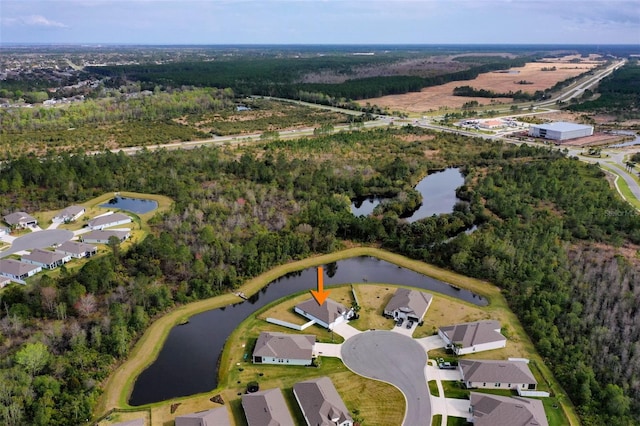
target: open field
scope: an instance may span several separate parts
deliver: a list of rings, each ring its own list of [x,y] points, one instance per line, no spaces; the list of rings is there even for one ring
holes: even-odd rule
[[[515,92],[519,90],[529,93],[550,88],[558,82],[580,75],[596,67],[600,64],[593,61],[578,63],[569,63],[565,61],[555,61],[553,62],[542,62],[528,63],[523,67],[512,68],[507,72],[493,72],[481,74],[476,79],[452,82],[437,86],[425,88],[418,92],[413,92],[400,95],[392,95],[362,100],[360,104],[364,105],[368,103],[393,110],[400,110],[410,112],[424,112],[433,111],[443,108],[460,108],[465,102],[476,101],[481,105],[492,105],[492,99],[479,97],[464,97],[452,95],[454,88],[467,85],[477,89],[491,90],[498,93]],[[495,98],[494,102],[510,102],[511,98]],[[556,71],[542,71],[542,68],[550,68],[556,66]],[[533,84],[517,84],[520,80],[525,80]]]

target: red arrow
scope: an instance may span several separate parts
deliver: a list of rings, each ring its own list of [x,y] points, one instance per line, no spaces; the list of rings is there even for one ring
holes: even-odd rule
[[[319,305],[323,305],[330,292],[331,291],[325,291],[323,285],[323,268],[318,266],[317,271],[317,290],[310,290],[312,295]]]

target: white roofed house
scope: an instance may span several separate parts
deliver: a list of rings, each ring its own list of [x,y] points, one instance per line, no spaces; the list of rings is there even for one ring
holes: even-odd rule
[[[500,322],[493,320],[479,321],[440,327],[437,334],[444,340],[447,346],[452,348],[457,355],[461,355],[506,347],[506,337],[500,333]]]
[[[42,267],[36,265],[24,263],[13,259],[2,259],[0,262],[0,275],[8,278],[16,282],[24,284],[24,280],[42,271]]]
[[[114,213],[97,217],[88,222],[89,228],[93,230],[99,230],[132,222],[132,220],[130,216],[120,213]]]
[[[331,330],[338,324],[348,320],[352,317],[353,313],[352,309],[348,309],[343,305],[329,298],[326,299],[322,305],[319,305],[313,297],[300,303],[293,308],[295,312],[311,320],[315,320],[318,325]]]
[[[20,261],[39,266],[46,269],[54,269],[70,261],[72,256],[61,253],[36,248],[31,251],[31,253],[22,256]]]
[[[328,377],[321,377],[319,378],[296,383],[293,387],[293,393],[301,409],[308,426],[353,426],[353,420],[342,399],[331,381]]]
[[[421,322],[432,301],[432,296],[424,292],[402,288],[398,288],[394,295],[384,309],[384,314],[395,319],[411,320],[417,322]]]
[[[506,389],[536,390],[537,382],[534,376],[525,360],[512,361],[494,360],[460,360],[459,364],[462,380],[467,388]]]
[[[85,212],[85,208],[81,206],[74,205],[66,208],[53,217],[52,220],[53,223],[65,223],[72,222],[76,220],[82,216]]]
[[[55,248],[56,251],[70,256],[74,258],[89,258],[97,253],[97,247],[90,244],[74,241],[67,241]]]
[[[117,238],[121,243],[130,237],[130,232],[121,230],[95,230],[82,235],[83,242],[88,243],[104,244],[108,244],[109,238],[113,236]]]
[[[262,332],[259,337],[253,352],[252,359],[253,363],[288,365],[301,365],[306,366],[312,364],[313,355],[313,351],[316,339],[314,335],[304,335],[290,334],[275,332]]]
[[[25,212],[15,212],[10,214],[3,217],[4,221],[12,228],[26,228],[30,226],[34,226],[38,224],[37,219],[30,215]]]

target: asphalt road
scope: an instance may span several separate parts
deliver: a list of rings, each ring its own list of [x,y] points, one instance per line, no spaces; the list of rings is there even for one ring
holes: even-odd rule
[[[72,239],[74,235],[73,232],[66,230],[44,230],[27,234],[15,239],[9,249],[0,253],[0,257],[4,257],[17,252],[24,250],[49,247],[55,244],[60,244]]]
[[[344,363],[349,369],[362,376],[383,381],[394,385],[404,394],[407,406],[403,425],[408,426],[431,425],[431,412],[430,395],[426,378],[424,374],[427,358],[425,350],[415,341],[411,338],[391,331],[367,331],[350,338],[342,344],[341,356]]]

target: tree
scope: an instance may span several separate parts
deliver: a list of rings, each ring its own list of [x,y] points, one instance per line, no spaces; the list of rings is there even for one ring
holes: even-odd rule
[[[49,361],[49,351],[46,345],[40,342],[28,343],[20,350],[15,354],[15,362],[25,368],[28,373],[33,376],[43,370],[47,365]]]

